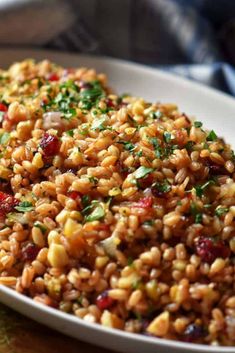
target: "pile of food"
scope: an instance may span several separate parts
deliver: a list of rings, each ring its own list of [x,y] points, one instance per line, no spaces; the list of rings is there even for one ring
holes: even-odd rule
[[[219,345],[235,345],[235,291],[234,282],[235,254],[235,211],[234,154],[230,147],[213,131],[206,131],[200,121],[192,121],[173,104],[150,103],[128,95],[116,96],[107,87],[105,76],[90,69],[63,68],[48,61],[37,62],[26,60],[0,72],[0,283],[9,286],[39,302],[77,316],[89,322],[142,334],[189,342]]]

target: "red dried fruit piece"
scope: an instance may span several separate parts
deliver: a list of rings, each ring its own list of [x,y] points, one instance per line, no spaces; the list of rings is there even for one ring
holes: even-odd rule
[[[154,179],[153,175],[150,174],[148,175],[147,176],[143,178],[138,180],[139,186],[139,188],[144,189],[149,188],[149,186],[153,183]]]
[[[68,197],[72,198],[74,200],[78,199],[76,198],[81,198],[81,194],[77,191],[70,191],[67,193]]]
[[[49,133],[45,133],[41,140],[40,145],[46,157],[50,157],[55,155],[59,152],[60,144],[59,138],[57,136],[48,134]]]
[[[183,340],[186,342],[193,342],[197,341],[205,336],[205,332],[202,326],[200,326],[196,324],[191,324],[186,327],[186,328],[183,335]]]
[[[29,243],[23,247],[21,251],[22,255],[22,260],[25,261],[30,261],[30,262],[34,261],[38,254],[40,250],[40,248],[36,246],[36,245],[32,243]]]
[[[82,203],[81,194],[79,192],[75,191],[69,191],[67,194],[67,196],[71,198],[76,201],[79,209],[82,207]]]
[[[230,173],[225,169],[225,167],[212,162],[211,160],[207,160],[206,163],[206,164],[209,169],[209,174],[212,175],[223,175],[225,174],[226,175]]]
[[[110,229],[110,225],[103,223],[104,224],[99,224],[96,228],[101,231],[108,231]]]
[[[132,207],[145,208],[151,208],[153,204],[153,199],[150,195],[149,197],[146,197],[141,199],[132,206]]]
[[[80,81],[79,84],[78,83],[80,89],[91,89],[92,88],[92,84],[88,82],[84,81]]]
[[[128,169],[123,163],[121,160],[118,160],[116,164],[116,168],[119,173],[121,173],[123,178],[126,178],[127,177],[129,173],[128,174]]]
[[[48,77],[48,81],[53,82],[53,81],[57,81],[61,78],[55,73],[51,73]]]
[[[169,191],[165,191],[157,189],[156,187],[152,187],[151,189],[152,193],[155,197],[162,198],[168,197],[167,196],[170,190]]]
[[[8,115],[7,113],[8,109],[7,105],[3,104],[5,103],[0,103],[0,112],[4,114],[1,114],[0,121],[1,122],[3,122],[3,120],[7,120],[8,119]]]
[[[47,97],[43,97],[45,98],[42,98],[40,105],[42,107],[46,106],[47,105],[49,101]]]
[[[4,216],[8,213],[14,210],[14,207],[18,205],[19,203],[20,202],[11,195],[3,192],[0,192],[0,216]]]
[[[99,295],[96,300],[96,304],[100,310],[103,310],[108,309],[113,306],[114,302],[116,302],[112,298],[108,296],[108,291],[105,291]]]
[[[201,257],[202,261],[212,264],[215,259],[220,257],[225,258],[229,257],[230,253],[230,251],[229,247],[225,245],[225,244],[222,240],[216,241],[206,237],[201,236],[196,243],[196,251],[197,255]]]
[[[0,111],[3,112],[7,112],[8,108],[4,103],[0,103]]]
[[[110,99],[108,97],[105,101],[105,102],[107,106],[107,107],[112,108],[113,108],[117,105]]]
[[[77,200],[75,199],[79,198],[81,199],[81,194],[77,191],[69,191],[67,194],[67,196],[73,199],[73,200]]]

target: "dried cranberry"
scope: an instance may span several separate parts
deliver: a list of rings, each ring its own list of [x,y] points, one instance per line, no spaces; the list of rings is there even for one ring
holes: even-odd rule
[[[7,112],[8,108],[5,104],[1,103],[0,104],[0,111],[3,112]]]
[[[230,248],[227,246],[221,241],[217,246],[218,252],[219,253],[219,257],[225,258],[224,259],[229,257],[231,253]]]
[[[209,168],[209,174],[212,175],[227,174],[227,171],[225,170],[226,169],[218,165],[210,165]]]
[[[58,75],[55,73],[51,73],[48,77],[48,81],[53,82],[54,81],[58,81],[60,79]]]
[[[203,337],[205,336],[205,332],[202,326],[195,324],[191,324],[186,327],[186,328],[183,335],[183,340],[186,342],[193,342],[197,341]]]
[[[220,257],[225,258],[229,257],[230,253],[230,251],[229,247],[225,245],[225,243],[221,240],[216,242],[210,238],[205,237],[201,236],[196,243],[196,253],[201,257],[202,261],[206,262],[210,264],[217,258]]]
[[[91,89],[92,87],[92,86],[89,82],[81,81],[79,83],[79,88],[82,89]]]
[[[160,191],[154,188],[152,188],[152,193],[155,197],[159,197],[160,198],[165,197],[165,193],[163,193]]]
[[[146,332],[148,325],[149,327],[149,325],[151,321],[148,319],[142,319],[141,322],[141,330],[142,332],[147,334],[147,330]]]
[[[1,103],[0,104],[0,111],[2,114],[0,118],[0,121],[2,124],[3,120],[7,120],[8,119],[8,115],[7,112],[8,108],[5,104]]]
[[[151,208],[153,204],[153,199],[150,195],[149,197],[146,197],[141,199],[133,205],[133,207],[144,208]]]
[[[151,188],[152,193],[155,197],[162,198],[166,197],[166,196],[168,192],[164,192],[154,187]]]
[[[50,157],[55,155],[59,152],[60,142],[58,137],[54,135],[51,135],[47,133],[45,133],[41,140],[40,145],[46,157]]]
[[[49,99],[48,101],[48,98],[44,97],[44,99],[43,97],[40,103],[40,106],[43,107],[45,107],[48,103]]]
[[[108,309],[113,306],[114,302],[116,302],[112,298],[108,296],[108,291],[105,291],[99,295],[96,300],[96,304],[100,310],[103,310]]]
[[[0,216],[4,216],[8,213],[14,210],[14,207],[18,205],[19,203],[20,202],[11,195],[3,192],[0,192]]]
[[[101,231],[108,231],[110,229],[110,225],[104,223],[102,224],[98,224],[97,229]]]
[[[119,103],[119,107],[122,108],[120,107],[125,107],[129,104],[126,102],[121,101],[123,102]]]
[[[219,175],[228,174],[228,171],[222,166],[214,163],[210,160],[208,160],[207,159],[206,164],[209,169],[209,174],[212,175]]]
[[[128,169],[123,163],[121,160],[118,160],[116,164],[116,167],[119,173],[121,173],[123,178],[126,178],[127,177],[129,173],[128,174]]]
[[[22,257],[23,261],[28,261],[32,262],[37,256],[40,250],[40,248],[36,246],[36,245],[32,243],[29,243],[23,247],[21,253],[22,253]]]
[[[106,104],[108,108],[114,108],[115,107],[115,103],[110,99],[108,97],[105,101]]]
[[[81,198],[81,194],[77,191],[70,191],[67,193],[68,197],[73,198],[71,199],[76,200],[78,198],[82,199]]]
[[[67,194],[67,196],[71,198],[77,202],[77,205],[80,210],[82,207],[82,203],[81,194],[79,192],[75,191],[69,191]]]
[[[139,189],[142,189],[143,190],[147,188],[152,184],[154,179],[152,175],[150,174],[143,178],[138,180],[138,185]]]

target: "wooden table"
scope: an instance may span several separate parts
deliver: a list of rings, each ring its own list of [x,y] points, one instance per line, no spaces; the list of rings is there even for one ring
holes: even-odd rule
[[[61,334],[35,322],[15,312],[0,304],[0,353],[112,353],[112,352],[74,339]]]

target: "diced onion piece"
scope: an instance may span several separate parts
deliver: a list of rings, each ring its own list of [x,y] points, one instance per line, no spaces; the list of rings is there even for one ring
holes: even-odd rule
[[[11,223],[15,223],[17,222],[23,225],[28,224],[28,219],[27,219],[25,214],[24,213],[12,212],[10,213],[8,213],[7,216],[8,221],[13,222]]]
[[[119,246],[120,240],[120,239],[115,236],[110,236],[112,237],[107,238],[99,243],[103,246],[103,247],[106,253],[111,257],[115,257],[117,248],[118,244]]]
[[[43,127],[45,130],[52,129],[57,129],[62,127],[63,125],[62,115],[61,112],[47,112],[43,114]]]

